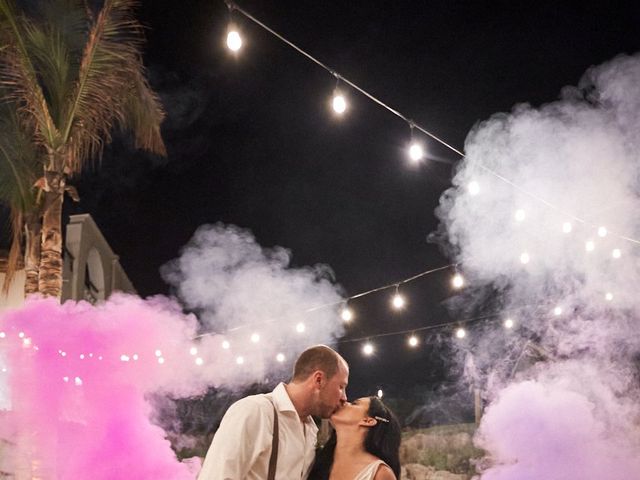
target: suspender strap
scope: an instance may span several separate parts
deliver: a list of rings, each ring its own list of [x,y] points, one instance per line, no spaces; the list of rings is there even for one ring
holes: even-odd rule
[[[278,414],[275,405],[271,399],[269,399],[272,404],[274,416],[273,429],[272,446],[270,460],[269,459],[268,475],[267,480],[275,480],[275,476],[277,461],[278,452],[279,436]]]

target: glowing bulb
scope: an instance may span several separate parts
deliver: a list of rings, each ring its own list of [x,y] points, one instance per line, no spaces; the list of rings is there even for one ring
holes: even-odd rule
[[[197,357],[195,360],[195,364],[199,366],[203,365],[204,362],[202,358],[201,357]]]
[[[239,365],[245,364],[244,363],[244,358],[242,356],[238,356],[236,359],[236,363]]]
[[[23,345],[24,347],[28,347],[31,346],[32,342],[33,341],[29,338],[24,338],[23,341]]]
[[[305,323],[298,323],[296,326],[296,330],[298,333],[302,333],[305,332],[306,328],[304,324]]]
[[[419,342],[417,337],[415,335],[411,335],[413,336],[409,337],[408,342],[409,346],[414,347],[416,347],[417,346]]]
[[[396,309],[398,310],[404,308],[406,302],[405,301],[404,297],[398,293],[397,293],[393,296],[392,301],[392,306]]]
[[[195,356],[196,354],[197,356],[198,351],[196,347],[191,347],[189,351],[191,355]]]
[[[585,249],[587,252],[591,252],[594,251],[595,247],[595,242],[591,240],[588,240],[585,244]]]
[[[371,343],[367,343],[363,346],[362,351],[363,353],[368,356],[372,355],[374,352],[374,348],[372,344]]]
[[[5,337],[6,339],[6,333],[4,331],[0,331],[0,338],[4,339]]]
[[[468,185],[468,191],[470,195],[477,195],[480,191],[480,186],[478,182],[476,181],[471,181]]]
[[[417,162],[421,160],[423,158],[424,154],[424,153],[423,149],[421,145],[415,142],[414,142],[410,145],[409,149],[408,154],[409,152],[409,157],[413,162]]]
[[[528,253],[527,252],[523,252],[520,256],[520,261],[521,263],[526,265],[527,264],[530,262],[530,257]]]
[[[332,107],[335,113],[339,114],[343,114],[346,111],[347,105],[345,97],[341,94],[337,93],[333,95],[332,106]]]
[[[350,308],[346,307],[344,307],[341,311],[340,315],[343,321],[346,322],[350,322],[353,318],[353,312]]]
[[[24,332],[20,331],[22,332],[19,332],[18,337],[20,338],[24,338],[25,336]]]
[[[562,226],[562,231],[565,233],[570,233],[572,230],[572,224],[569,222],[564,222]]]
[[[612,251],[612,257],[615,259],[619,259],[621,256],[621,250],[617,248]]]
[[[230,342],[226,340],[225,339],[222,343],[222,348],[226,350],[228,350],[230,347]]]
[[[101,356],[98,356],[98,360],[101,360],[99,361],[103,360],[103,356],[99,355]]]
[[[75,377],[74,382],[76,386],[82,386],[83,384],[83,382],[81,378],[79,377]]]
[[[7,372],[7,368],[5,367],[4,367],[1,369],[2,373],[6,373]]]
[[[122,356],[121,354],[120,360],[124,362],[128,362],[130,360],[129,356],[128,356],[124,354]]]
[[[136,354],[135,353],[132,357],[134,361],[137,361],[139,358],[140,357]]]
[[[456,289],[461,289],[464,285],[464,278],[460,273],[456,273],[452,278],[451,282],[453,287]]]
[[[155,356],[157,357],[161,357],[162,355],[162,354],[161,350],[157,349],[156,351],[155,349]]]
[[[507,318],[504,322],[504,327],[508,329],[509,329],[513,328],[514,324],[514,322],[511,318]]]
[[[67,352],[61,351],[60,354],[62,357],[66,357],[67,354],[65,353]]]
[[[601,225],[598,229],[598,235],[601,237],[606,237],[606,236],[608,232],[606,227],[602,226]]]
[[[526,214],[524,210],[522,209],[518,209],[515,214],[515,217],[516,221],[521,222],[525,220],[526,216]]]
[[[165,363],[165,359],[162,357],[158,357],[157,361],[158,361],[159,364],[163,364]]]
[[[276,356],[276,360],[280,363],[284,362],[285,360],[285,355],[281,353],[278,353]]]
[[[227,45],[230,50],[237,52],[242,46],[242,39],[238,31],[234,30],[228,31],[227,40]]]
[[[79,358],[82,360],[86,357],[85,356],[84,354],[80,354]]]
[[[553,311],[554,315],[559,316],[561,315],[563,311],[561,307],[560,306],[556,306]]]
[[[613,294],[611,292],[607,292],[605,295],[605,299],[608,301],[612,301],[613,299]]]
[[[377,393],[377,397],[380,398],[384,397],[383,396],[383,393],[382,389],[378,389]]]
[[[64,376],[63,379],[64,382],[69,382],[69,378],[68,376]]]
[[[463,328],[458,328],[455,333],[455,334],[458,339],[462,339],[466,337],[466,330]]]
[[[260,335],[257,333],[253,333],[250,338],[251,342],[256,343],[258,343],[260,339]]]

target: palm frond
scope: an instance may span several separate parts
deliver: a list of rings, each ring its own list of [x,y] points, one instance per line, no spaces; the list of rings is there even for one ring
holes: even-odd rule
[[[12,236],[11,245],[7,261],[7,265],[4,279],[2,284],[1,291],[4,295],[7,295],[17,272],[21,266],[22,250],[22,228],[24,221],[24,213],[17,209],[11,208],[11,228]]]
[[[160,126],[165,116],[165,112],[157,95],[151,88],[143,75],[144,67],[140,65],[139,72],[129,90],[124,105],[125,110],[122,124],[123,128],[131,131],[134,137],[136,148],[144,149],[156,154],[166,156],[166,148],[160,132]]]
[[[73,172],[79,172],[87,159],[100,157],[104,145],[110,142],[112,129],[115,125],[130,126],[136,134],[136,142],[158,152],[163,152],[164,148],[159,135],[159,124],[163,116],[159,103],[143,77],[140,49],[143,43],[142,29],[134,16],[134,8],[139,2],[132,0],[105,0],[103,7],[95,18],[95,22],[90,30],[80,66],[77,88],[69,107],[63,138],[69,141],[73,151],[68,158],[74,163],[68,167]],[[134,119],[125,120],[128,114],[136,115]],[[148,121],[154,121],[153,126],[142,125]],[[135,95],[139,95],[138,100],[134,102]]]
[[[28,31],[35,30],[37,26],[24,17],[20,18],[10,0],[0,0],[0,36],[4,47],[0,52],[0,88],[3,88],[5,94],[2,100],[12,102],[17,106],[17,110],[20,120],[26,131],[32,132],[34,141],[45,148],[54,144],[59,135],[49,112],[49,108],[42,89],[38,81],[36,71],[30,57],[28,45]]]

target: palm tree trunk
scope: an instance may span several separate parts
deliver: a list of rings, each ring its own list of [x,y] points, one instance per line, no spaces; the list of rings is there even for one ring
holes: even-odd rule
[[[25,228],[25,269],[26,277],[24,290],[25,296],[32,294],[37,293],[39,288],[39,269],[41,245],[41,221],[38,213],[30,213],[26,219]]]
[[[39,292],[46,296],[52,296],[60,299],[62,287],[62,243],[61,220],[64,186],[64,178],[62,174],[54,172],[46,172],[46,178],[48,186],[44,199],[44,210],[41,235],[41,251],[39,269]]]

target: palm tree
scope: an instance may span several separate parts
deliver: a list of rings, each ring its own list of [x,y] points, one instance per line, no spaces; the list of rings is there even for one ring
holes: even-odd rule
[[[161,155],[167,154],[159,131],[164,113],[157,97],[147,82],[140,52],[143,42],[142,28],[133,15],[137,0],[104,0],[100,8],[85,0],[51,0],[37,11],[27,12],[19,9],[12,0],[0,0],[0,92],[4,93],[0,101],[15,108],[19,128],[29,139],[36,153],[34,192],[23,198],[36,200],[32,204],[17,204],[12,210],[14,242],[19,240],[18,226],[26,227],[26,251],[38,255],[37,247],[29,243],[37,234],[41,224],[39,239],[38,291],[45,295],[60,297],[62,282],[62,248],[61,217],[64,192],[74,192],[67,182],[80,173],[87,164],[100,158],[105,144],[109,144],[114,127],[131,130],[136,146]]]

